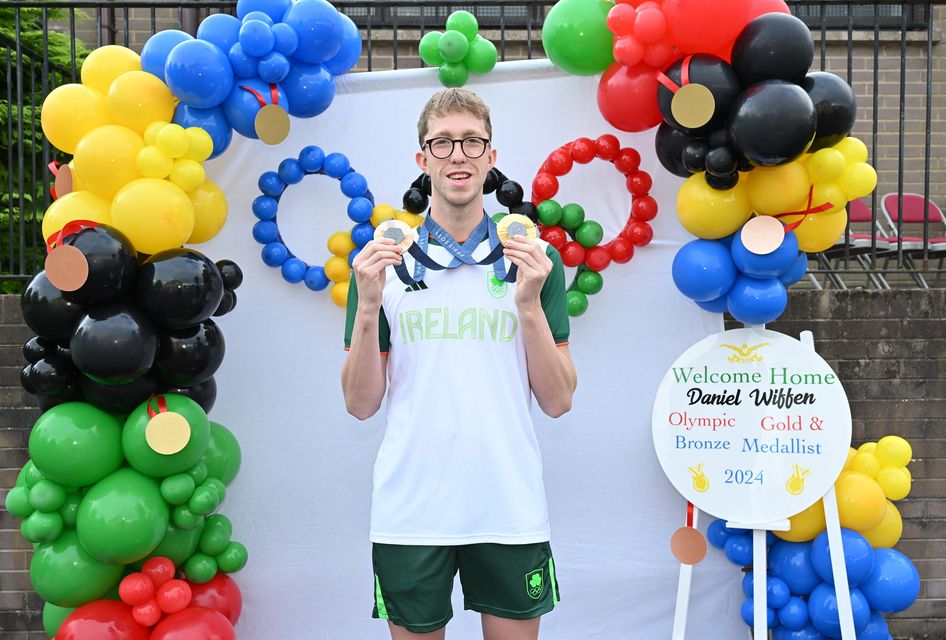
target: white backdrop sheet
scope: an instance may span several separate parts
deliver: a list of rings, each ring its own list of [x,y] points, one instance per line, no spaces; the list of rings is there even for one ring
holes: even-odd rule
[[[370,618],[373,590],[368,527],[372,464],[384,430],[384,411],[363,423],[346,414],[339,384],[344,314],[327,296],[284,281],[278,270],[264,266],[251,233],[258,176],[312,143],[345,154],[366,177],[377,201],[399,206],[401,196],[419,172],[415,164],[417,115],[430,95],[440,88],[434,69],[357,74],[340,77],[337,96],[328,111],[315,119],[293,121],[290,137],[276,148],[237,136],[226,153],[208,164],[208,173],[227,193],[231,212],[225,228],[215,240],[197,247],[213,259],[234,258],[246,273],[236,310],[218,321],[226,335],[227,355],[217,377],[219,393],[211,417],[229,427],[240,440],[244,462],[221,510],[234,522],[234,536],[250,549],[250,564],[235,576],[244,594],[244,612],[236,630],[242,640],[367,640],[388,638],[386,624]],[[603,292],[591,297],[589,312],[572,321],[571,350],[580,378],[572,412],[554,421],[535,408],[537,433],[542,447],[561,605],[541,623],[546,640],[670,639],[679,566],[669,552],[669,536],[684,521],[685,503],[661,473],[650,439],[650,412],[660,378],[678,355],[705,335],[722,329],[720,316],[704,313],[675,290],[669,272],[676,249],[689,238],[676,220],[674,202],[680,180],[663,170],[655,157],[652,131],[618,136],[640,152],[660,207],[653,242],[626,264],[607,268]],[[498,168],[527,188],[545,156],[566,141],[614,132],[600,116],[595,101],[597,79],[566,76],[544,61],[501,63],[493,72],[468,84],[491,105]],[[283,195],[278,218],[285,242],[302,258],[319,265],[329,256],[324,243],[331,232],[351,228],[337,180],[311,175]],[[695,569],[688,639],[715,640],[746,637],[738,615],[741,573],[715,550]],[[560,202],[580,202],[611,239],[625,221],[630,201],[622,176],[608,163],[597,161],[576,168],[561,180]],[[480,638],[478,614],[463,611],[457,582],[448,639]],[[491,213],[500,209],[491,195],[486,202]]]

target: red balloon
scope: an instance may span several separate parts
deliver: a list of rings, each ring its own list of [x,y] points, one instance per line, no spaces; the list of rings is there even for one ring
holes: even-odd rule
[[[632,132],[643,131],[656,126],[663,120],[657,102],[657,89],[656,70],[643,62],[633,67],[629,68],[615,62],[604,73],[599,82],[597,93],[597,100],[600,112],[611,125],[620,130]]]
[[[192,594],[190,586],[188,583],[182,580],[175,579],[167,582],[158,589],[156,596],[156,600],[158,605],[164,613],[172,614],[180,611],[190,605]]]
[[[665,17],[662,10],[658,6],[639,9],[634,28],[634,34],[642,43],[649,44],[656,43],[664,37],[667,25]]]
[[[626,183],[627,189],[635,196],[639,196],[646,195],[652,187],[652,180],[647,172],[635,171],[627,175]]]
[[[585,256],[585,263],[589,269],[600,272],[609,266],[611,261],[611,253],[604,247],[600,246],[596,246],[588,249]]]
[[[620,144],[618,140],[614,135],[608,134],[604,134],[596,139],[596,154],[598,158],[609,161],[614,160],[620,148]]]
[[[232,624],[236,624],[240,616],[242,608],[242,595],[235,581],[220,571],[211,581],[199,585],[191,584],[192,597],[191,602],[192,606],[199,606],[215,610],[223,614]],[[564,239],[564,231],[559,227],[548,227],[547,229],[559,229]]]
[[[656,200],[652,197],[648,195],[638,197],[634,198],[632,206],[632,215],[636,220],[647,221],[651,220],[656,217],[658,210],[658,206]]]
[[[625,66],[631,67],[637,64],[643,59],[645,52],[645,46],[638,39],[631,35],[616,38],[613,45],[613,54],[616,61]]]
[[[736,38],[748,22],[752,0],[715,0],[709,1],[695,0],[664,0],[661,8],[666,19],[671,39],[676,46],[687,53],[712,52],[722,49]]]
[[[541,233],[541,238],[561,252],[563,247],[567,241],[567,236],[564,230],[559,226],[551,226],[543,229]]]
[[[146,561],[142,567],[142,572],[151,578],[155,588],[158,588],[168,581],[174,578],[175,572],[175,565],[169,558],[163,557],[154,557]]]
[[[631,260],[634,254],[634,246],[629,239],[619,236],[607,245],[611,258],[615,263],[622,264],[626,263]]]
[[[546,168],[539,173],[548,172],[555,176],[562,176],[570,172],[573,167],[573,162],[569,153],[563,149],[558,149],[551,154],[544,165]]]
[[[571,146],[571,156],[574,161],[581,164],[585,164],[591,162],[596,156],[597,147],[595,142],[588,138],[583,137],[575,140]]]
[[[568,241],[560,251],[562,259],[564,265],[570,267],[576,267],[584,261],[586,252],[584,247],[575,241]]]
[[[640,221],[635,219],[630,221],[625,228],[624,235],[636,246],[641,247],[646,245],[653,239],[653,230],[647,222]]]
[[[646,64],[659,70],[663,70],[665,68],[680,55],[678,51],[674,49],[673,44],[666,38],[649,46],[645,50],[643,60]]]
[[[790,14],[790,10],[784,0],[751,0],[750,5],[749,14],[747,18],[747,23],[756,18],[767,13],[779,12],[778,13]]]
[[[552,198],[557,193],[559,186],[557,178],[553,175],[549,173],[539,173],[535,178],[532,185],[533,201],[540,202]]]
[[[236,640],[236,635],[231,623],[224,615],[217,611],[202,607],[189,607],[181,611],[166,617],[155,627],[150,636],[150,640]]]
[[[630,173],[638,171],[641,159],[640,155],[635,149],[627,147],[620,150],[617,155],[614,161],[615,167],[622,173],[626,175]]]
[[[153,582],[150,577],[142,573],[133,573],[125,577],[121,582],[119,586],[119,596],[123,602],[133,607],[143,604],[149,600],[154,596],[155,590]]]
[[[56,640],[149,640],[149,630],[134,620],[130,606],[117,600],[97,600],[78,607],[64,620],[55,637]]]
[[[132,610],[132,615],[136,622],[146,627],[151,627],[157,624],[161,620],[162,612],[155,598],[153,598],[141,605],[135,606]]]
[[[632,6],[628,4],[617,4],[610,9],[606,19],[606,23],[609,30],[617,36],[623,36],[632,34],[634,30],[634,26],[637,15],[636,9]]]

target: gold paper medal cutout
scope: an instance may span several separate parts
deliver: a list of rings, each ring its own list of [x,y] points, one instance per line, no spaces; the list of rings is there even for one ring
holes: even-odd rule
[[[87,259],[81,250],[71,245],[61,245],[52,249],[45,259],[44,269],[49,280],[60,291],[69,292],[76,291],[86,283],[89,273],[89,267]]]
[[[145,432],[146,441],[150,448],[161,455],[171,455],[183,450],[189,441],[191,433],[190,425],[184,416],[172,411],[164,411],[151,418],[146,427]]]
[[[260,140],[269,145],[275,145],[281,143],[288,135],[290,127],[290,122],[288,114],[281,106],[274,104],[268,104],[261,108],[257,114],[254,123],[256,132]]]
[[[772,216],[761,215],[750,219],[743,227],[740,233],[742,242],[749,252],[759,255],[767,255],[775,251],[783,242],[785,235],[785,228],[779,220]]]
[[[712,118],[715,112],[715,100],[713,94],[704,84],[690,83],[682,86],[675,92],[671,101],[671,112],[673,117],[681,126],[691,129],[699,128],[707,124]]]
[[[671,550],[674,556],[683,564],[694,565],[700,562],[705,557],[707,550],[706,540],[700,531],[693,527],[681,527],[674,532],[671,538]]]
[[[520,214],[508,214],[499,220],[497,224],[497,234],[500,241],[504,247],[514,236],[524,236],[530,239],[536,239],[538,235],[537,229],[535,224],[531,219],[524,215]]]
[[[374,239],[387,238],[393,239],[403,251],[407,251],[415,241],[414,229],[406,223],[396,219],[389,219],[382,222],[375,228]]]

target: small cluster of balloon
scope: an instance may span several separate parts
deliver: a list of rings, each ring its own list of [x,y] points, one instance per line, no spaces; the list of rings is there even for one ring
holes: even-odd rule
[[[174,112],[175,99],[164,82],[141,70],[141,60],[137,53],[123,47],[107,46],[92,51],[81,68],[81,83],[65,84],[53,90],[44,101],[41,119],[44,134],[53,146],[75,157],[57,170],[55,190],[56,198],[45,213],[41,229],[46,239],[75,219],[90,220],[118,227],[140,253],[150,254],[184,244],[204,242],[218,233],[227,216],[227,201],[221,189],[206,177],[202,164],[210,155],[213,143],[206,131],[196,127],[168,126]]]
[[[857,450],[852,449],[835,487],[841,524],[842,546],[858,640],[888,640],[890,636],[883,614],[905,610],[917,599],[920,589],[920,577],[914,564],[903,553],[891,548],[899,541],[903,524],[892,501],[906,497],[910,487],[910,476],[906,467],[912,455],[910,445],[899,436],[887,436],[879,441],[866,443]],[[773,631],[773,640],[821,640],[841,637],[837,601],[825,522],[823,502],[819,501],[791,519],[791,530],[768,535],[766,590],[768,625]],[[752,532],[728,528],[718,519],[707,528],[707,538],[735,564],[745,567],[752,564]],[[753,572],[749,571],[742,584],[747,599],[742,608],[742,617],[751,627],[753,613],[752,586]]]
[[[479,35],[479,26],[476,17],[470,12],[461,10],[452,13],[446,18],[446,32],[433,31],[425,34],[419,43],[419,54],[425,63],[439,68],[438,77],[443,85],[449,87],[460,87],[467,83],[469,73],[485,74],[493,69],[497,61],[497,50],[493,43]]]
[[[352,21],[325,0],[238,0],[236,17],[225,14],[214,14],[204,19],[198,28],[196,38],[180,30],[161,31],[152,36],[142,48],[142,69],[165,82],[179,102],[174,112],[172,121],[186,127],[195,126],[205,129],[214,141],[212,158],[221,154],[229,145],[233,130],[248,138],[259,138],[270,144],[281,142],[288,133],[288,114],[300,118],[313,117],[323,112],[334,101],[335,77],[349,70],[360,57],[362,46],[361,35]]]

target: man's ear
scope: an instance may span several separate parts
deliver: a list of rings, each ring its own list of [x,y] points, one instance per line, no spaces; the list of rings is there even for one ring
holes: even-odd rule
[[[424,173],[429,175],[428,166],[428,161],[425,153],[422,150],[417,152],[415,156],[415,160],[417,165]]]
[[[488,169],[492,169],[495,166],[497,157],[497,151],[490,145],[488,156]]]

